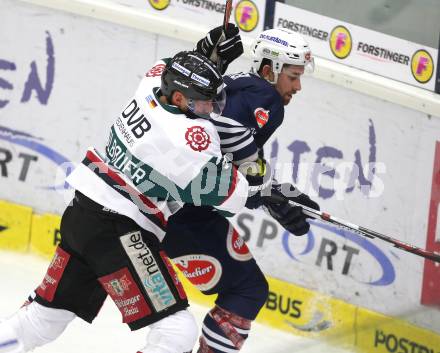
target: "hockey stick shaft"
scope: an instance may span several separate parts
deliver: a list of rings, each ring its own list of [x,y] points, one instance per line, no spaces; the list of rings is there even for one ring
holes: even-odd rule
[[[226,0],[224,16],[223,23],[223,30],[226,31],[227,29],[228,24],[230,19],[230,17],[232,10],[232,0]]]
[[[333,216],[325,212],[319,211],[289,200],[290,204],[301,207],[304,214],[312,218],[320,220],[334,225],[340,228],[351,231],[360,235],[373,239],[378,238],[391,244],[395,247],[436,262],[440,263],[440,254],[435,253],[415,246],[401,241],[389,236],[369,229],[352,223],[342,219]],[[286,199],[273,195],[269,197],[277,203],[286,201]]]
[[[232,0],[226,0],[224,15],[223,22],[223,29],[224,33],[226,33],[232,10]],[[221,73],[222,70],[223,64],[223,63],[220,57],[218,57],[217,60],[217,67]],[[222,40],[226,39],[225,34],[222,34],[222,35],[219,40],[219,44]]]

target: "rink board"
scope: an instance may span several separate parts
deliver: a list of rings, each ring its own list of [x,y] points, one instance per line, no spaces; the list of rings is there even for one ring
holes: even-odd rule
[[[260,323],[301,336],[322,340],[330,344],[348,349],[355,348],[357,352],[370,353],[374,352],[383,353],[391,352],[417,347],[421,352],[440,353],[440,336],[432,332],[410,324],[403,320],[386,316],[287,282],[273,278],[267,277],[269,284],[269,296],[257,319]],[[50,259],[60,239],[60,216],[49,214],[32,214],[32,209],[6,202],[0,200],[0,224],[7,224],[10,228],[10,235],[6,234],[8,241],[3,241],[0,237],[0,248],[22,251],[28,249],[32,252]],[[178,272],[190,300],[208,307],[213,307],[216,295],[204,296],[193,286]]]
[[[55,248],[58,244],[61,238],[60,233],[60,216],[56,215],[49,214],[39,215],[34,214],[32,217],[32,226],[30,242],[30,250],[34,253],[41,255],[45,257],[51,257],[53,253]]]
[[[18,251],[26,251],[28,248],[30,235],[32,211],[32,208],[13,204],[6,202],[0,200],[0,248]]]

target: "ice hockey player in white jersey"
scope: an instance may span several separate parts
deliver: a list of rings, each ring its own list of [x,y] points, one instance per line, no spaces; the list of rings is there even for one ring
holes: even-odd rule
[[[69,176],[68,181],[76,191],[74,199],[64,212],[61,224],[62,240],[32,301],[9,318],[0,322],[0,352],[17,353],[26,352],[55,340],[76,316],[91,323],[98,313],[106,297],[110,296],[122,314],[123,320],[133,331],[149,325],[151,329],[140,353],[182,353],[191,351],[197,339],[197,326],[192,316],[186,309],[188,305],[186,295],[160,243],[165,234],[168,218],[184,203],[213,206],[221,212],[236,213],[248,202],[258,202],[258,195],[248,198],[248,182],[227,159],[222,157],[219,136],[208,118],[220,114],[224,105],[223,79],[214,64],[197,52],[181,52],[170,60],[160,61],[146,74],[135,94],[122,110],[112,127],[105,153],[101,154],[91,147],[81,164]]]

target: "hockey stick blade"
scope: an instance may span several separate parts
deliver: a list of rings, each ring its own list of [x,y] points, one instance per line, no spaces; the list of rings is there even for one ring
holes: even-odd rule
[[[393,245],[394,247],[414,254],[425,258],[435,262],[440,263],[440,254],[435,253],[398,240],[394,238],[358,225],[333,216],[325,212],[319,211],[289,200],[288,202],[293,205],[301,207],[304,214],[312,218],[328,223],[332,224],[342,229],[348,230],[360,235],[371,239],[378,238]],[[268,202],[279,203],[283,203],[288,200],[278,195],[272,195],[267,197],[270,201]]]

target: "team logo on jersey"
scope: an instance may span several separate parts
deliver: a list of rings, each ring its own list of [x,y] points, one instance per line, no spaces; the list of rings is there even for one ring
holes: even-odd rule
[[[269,112],[271,111],[261,108],[257,108],[254,112],[257,124],[258,124],[259,128],[261,128],[268,122],[269,116]]]
[[[330,48],[332,52],[336,57],[340,59],[344,59],[349,56],[352,48],[352,38],[350,33],[346,27],[342,26],[337,26],[331,31],[329,45],[330,43]]]
[[[161,76],[166,66],[165,64],[158,64],[153,67],[146,73],[146,77],[156,77]]]
[[[36,292],[39,296],[43,298],[49,302],[52,302],[56,292],[57,288],[62,277],[65,269],[68,263],[70,258],[70,254],[69,254],[59,247],[57,247],[54,255],[42,282],[37,289]]]
[[[239,28],[245,32],[249,32],[255,29],[258,23],[259,19],[259,14],[257,6],[253,2],[249,0],[243,0],[239,1],[235,8],[235,20]]]
[[[123,296],[125,291],[129,291],[129,287],[132,283],[127,277],[127,275],[125,275],[120,278],[114,278],[112,279],[108,282],[103,283],[104,286],[106,290],[110,295],[115,296]]]
[[[222,268],[220,262],[213,257],[207,255],[197,254],[190,255],[186,255],[172,259],[173,261],[178,268],[189,281],[201,291],[206,291],[211,289],[219,282],[222,272]]]
[[[99,278],[98,279],[104,289],[110,296],[120,311],[122,315],[124,323],[129,323],[138,320],[151,314],[151,309],[147,303],[134,279],[129,271],[127,267],[126,267],[118,271]]]
[[[209,134],[207,133],[203,127],[199,126],[195,126],[188,128],[185,134],[185,139],[187,140],[187,144],[195,151],[202,152],[200,151],[206,150],[209,146],[211,142]]]
[[[430,54],[425,50],[418,50],[413,54],[411,61],[411,69],[413,76],[418,82],[422,83],[426,83],[432,78],[434,71],[434,63],[432,58]]]
[[[227,238],[227,248],[229,255],[233,258],[238,261],[248,261],[253,257],[249,249],[243,239],[234,228],[231,224],[229,226]]]
[[[54,257],[53,257],[49,266],[49,268],[51,268],[55,270],[62,269],[64,266],[65,258],[59,255],[59,253],[55,253]]]
[[[150,5],[155,9],[160,11],[165,9],[169,6],[170,2],[170,0],[149,0]]]

